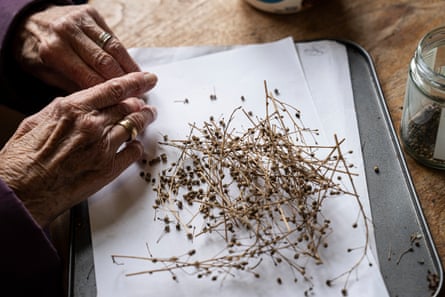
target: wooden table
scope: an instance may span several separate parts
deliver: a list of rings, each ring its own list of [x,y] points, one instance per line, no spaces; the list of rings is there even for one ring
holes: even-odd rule
[[[294,15],[275,15],[257,11],[242,0],[94,0],[90,2],[103,16],[114,32],[127,47],[164,47],[206,45],[227,45],[269,42],[291,35],[296,41],[325,38],[347,39],[356,42],[366,49],[373,58],[381,84],[396,130],[398,130],[401,116],[409,62],[419,40],[423,35],[434,28],[444,25],[443,16],[445,9],[445,1],[435,0],[352,0],[319,0],[314,7]],[[423,209],[441,258],[445,261],[445,196],[445,172],[422,167],[407,155],[407,162],[420,198]]]

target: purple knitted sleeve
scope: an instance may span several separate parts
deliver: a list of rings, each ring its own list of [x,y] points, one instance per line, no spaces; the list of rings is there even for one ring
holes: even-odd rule
[[[61,295],[61,270],[60,260],[57,252],[47,237],[46,234],[34,220],[23,204],[9,187],[0,179],[0,291],[0,296],[47,296],[55,297]]]

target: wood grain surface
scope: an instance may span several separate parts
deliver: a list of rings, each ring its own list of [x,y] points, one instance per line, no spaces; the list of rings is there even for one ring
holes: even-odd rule
[[[267,42],[290,36],[298,41],[327,38],[344,39],[356,42],[369,52],[374,62],[381,85],[395,128],[399,129],[406,84],[408,64],[420,38],[429,31],[444,24],[445,1],[435,0],[398,1],[394,0],[317,0],[313,7],[293,15],[273,15],[256,10],[242,0],[94,0],[90,2],[104,17],[117,37],[128,47],[163,47],[209,45],[229,45]],[[445,172],[427,168],[420,165],[407,156],[408,166],[421,201],[422,207],[441,258],[445,260],[445,229],[443,228],[445,219]]]

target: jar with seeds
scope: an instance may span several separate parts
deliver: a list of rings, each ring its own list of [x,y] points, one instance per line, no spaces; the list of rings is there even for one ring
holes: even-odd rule
[[[421,163],[428,166],[440,169],[445,169],[445,27],[440,27],[426,34],[419,42],[409,66],[409,71],[405,97],[404,107],[401,125],[401,138],[406,151],[414,158]]]

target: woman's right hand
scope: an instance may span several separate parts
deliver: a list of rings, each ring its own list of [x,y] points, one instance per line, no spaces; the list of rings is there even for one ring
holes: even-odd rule
[[[139,133],[156,118],[156,109],[137,98],[155,86],[157,78],[152,74],[135,72],[106,82],[66,97],[57,98],[38,113],[24,120],[16,132],[0,152],[0,177],[19,197],[37,222],[43,227],[47,226],[51,221],[64,211],[95,193],[115,178],[131,164],[142,156],[144,149],[138,140],[126,142],[129,138],[129,131],[117,123],[123,119],[128,119]]]
[[[35,12],[25,19],[14,35],[14,45],[13,52],[17,61],[23,70],[35,76],[46,83],[71,93],[128,73],[140,71],[139,67],[129,54],[124,46],[113,33],[100,14],[90,5],[73,5],[61,6],[51,5],[40,11]]]

